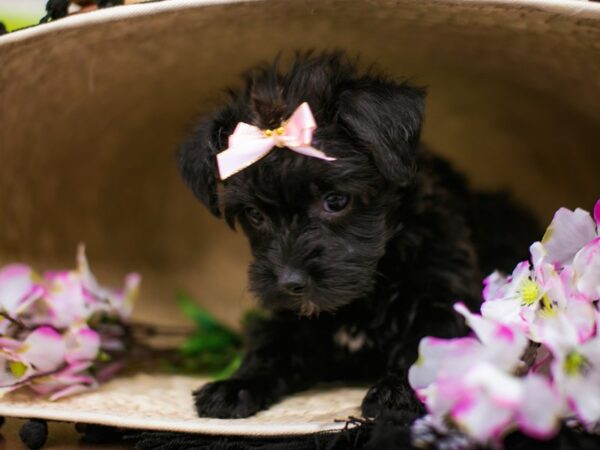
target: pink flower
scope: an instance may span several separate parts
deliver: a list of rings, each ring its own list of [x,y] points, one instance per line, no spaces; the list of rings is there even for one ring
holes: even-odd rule
[[[130,316],[134,301],[138,294],[140,278],[136,273],[126,277],[124,290],[120,291],[100,286],[90,270],[82,245],[78,252],[78,269],[74,271],[56,271],[46,272],[43,277],[37,276],[27,265],[15,264],[0,268],[0,395],[15,389],[26,386],[39,393],[55,399],[96,387],[99,379],[91,375],[96,374],[104,380],[112,376],[122,363],[118,360],[112,360],[110,356],[125,350],[125,339],[124,321]]]
[[[99,285],[89,267],[85,254],[85,248],[81,245],[78,249],[78,269],[74,271],[52,271],[44,273],[43,278],[32,284],[32,291],[36,296],[28,296],[19,303],[24,305],[17,312],[28,311],[21,319],[29,325],[33,326],[47,324],[59,329],[66,329],[72,324],[80,324],[92,321],[102,316],[109,317],[119,320],[125,320],[130,317],[134,302],[139,292],[140,276],[136,274],[131,274],[126,277],[124,290],[119,291]],[[28,272],[21,269],[19,281],[24,287],[27,279]],[[8,294],[11,299],[17,298],[14,289]],[[13,280],[18,279],[13,276]]]
[[[90,361],[72,364],[55,373],[33,379],[29,385],[30,388],[41,395],[50,395],[49,399],[53,401],[61,398],[65,396],[86,391],[98,387],[98,381],[87,373],[94,362]]]
[[[499,440],[501,436],[511,429],[519,427],[525,432],[538,437],[548,437],[556,433],[559,423],[558,417],[565,407],[562,399],[549,383],[534,373],[521,378],[512,374],[520,365],[520,357],[528,344],[526,337],[518,328],[508,326],[469,312],[463,304],[456,304],[455,309],[466,318],[467,323],[475,333],[475,337],[451,339],[426,338],[421,341],[418,361],[409,369],[409,381],[426,405],[432,422],[442,431],[448,419],[477,441],[483,443]],[[532,397],[529,391],[535,387],[535,403],[531,404]]]
[[[47,323],[59,329],[64,329],[69,327],[73,323],[78,324],[87,322],[95,312],[94,303],[85,296],[80,279],[76,272],[63,271],[61,272],[52,272],[44,274],[44,281],[47,287],[47,293],[38,301],[36,317],[32,319],[32,323]]]
[[[100,337],[96,332],[86,327],[70,329],[62,335],[52,328],[48,327],[40,327],[30,333],[22,343],[15,340],[6,338],[0,339],[0,346],[4,351],[0,353],[4,358],[3,364],[5,372],[0,372],[0,379],[3,387],[17,388],[25,384],[40,394],[47,395],[51,394],[50,399],[55,399],[97,386],[97,382],[88,372],[90,367],[95,363],[99,351]]]
[[[588,336],[595,330],[596,320],[594,309],[589,302],[590,298],[581,293],[580,285],[585,290],[591,291],[596,289],[596,284],[600,282],[600,272],[596,274],[594,265],[581,265],[579,274],[572,266],[560,267],[544,262],[547,253],[541,243],[535,243],[531,248],[533,270],[527,262],[519,263],[511,277],[505,278],[493,273],[495,287],[491,292],[489,281],[484,289],[488,289],[486,301],[481,306],[482,316],[510,325],[518,326],[535,342],[541,342],[536,333],[542,322],[558,314],[566,314],[579,321],[582,336]],[[575,261],[582,259],[590,260],[585,254],[578,252],[575,257]],[[600,253],[594,253],[592,259],[598,259],[598,268],[600,271]],[[588,305],[581,305],[580,300],[587,299]]]
[[[539,332],[545,344],[553,355],[551,370],[555,384],[567,401],[571,408],[584,424],[590,424],[600,420],[600,337],[596,334],[584,341],[581,340],[581,332],[578,328],[578,324],[562,314],[545,323]],[[580,304],[590,305],[586,301]]]
[[[503,370],[510,371],[516,369],[520,361],[520,357],[527,345],[527,340],[524,334],[517,329],[482,317],[471,313],[463,304],[457,303],[454,308],[464,316],[469,326],[473,329],[475,336],[462,338],[446,339],[427,337],[421,340],[419,347],[419,357],[416,362],[409,370],[409,382],[418,392],[440,378],[453,377],[459,377],[476,361],[484,361],[492,363]]]
[[[495,320],[508,325],[518,326],[527,333],[529,327],[523,316],[527,309],[538,309],[542,292],[540,286],[534,279],[529,262],[525,261],[518,264],[510,277],[504,277],[496,271],[484,280],[484,302],[481,309],[482,315],[486,318]]]
[[[29,334],[22,342],[9,338],[0,338],[0,383],[2,387],[20,382],[39,374],[54,371],[64,364],[65,348],[62,336],[51,327],[40,327]]]
[[[531,262],[520,262],[509,277],[494,271],[484,282],[482,316],[470,313],[462,304],[455,305],[456,310],[464,316],[475,337],[447,340],[426,337],[421,341],[419,358],[409,372],[409,381],[430,412],[426,424],[433,424],[439,432],[446,432],[452,424],[480,443],[497,442],[507,431],[517,428],[534,438],[548,438],[558,431],[561,419],[576,416],[583,426],[596,429],[600,424],[600,336],[598,332],[600,289],[600,199],[594,207],[593,219],[586,211],[561,209],[556,213],[543,239],[530,247]],[[535,361],[525,376],[515,376],[519,358],[530,341],[538,343]]]
[[[85,253],[85,247],[81,244],[78,248],[77,260],[78,264],[77,274],[81,281],[83,291],[95,306],[96,310],[116,316],[117,318],[126,319],[130,317],[134,302],[139,292],[139,286],[141,281],[141,277],[135,273],[127,275],[125,282],[125,287],[123,291],[118,291],[104,287],[98,284],[95,277],[91,271]]]
[[[550,383],[539,375],[531,374],[524,377],[516,377],[488,363],[476,363],[464,376],[464,380],[460,380],[466,393],[452,408],[450,416],[460,428],[480,442],[498,441],[509,431],[517,427],[530,436],[547,439],[556,434],[559,428],[559,417],[563,410],[563,404],[559,395],[555,392]]]

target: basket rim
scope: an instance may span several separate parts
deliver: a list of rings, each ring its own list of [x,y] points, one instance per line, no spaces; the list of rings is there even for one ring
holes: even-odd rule
[[[71,29],[105,23],[195,8],[201,8],[220,5],[230,5],[244,3],[261,7],[260,3],[265,3],[272,0],[170,0],[168,1],[152,1],[145,3],[137,3],[99,10],[83,14],[76,14],[51,22],[13,31],[0,37],[0,47],[63,30]],[[516,10],[523,7],[534,7],[549,13],[558,14],[577,20],[584,18],[600,20],[600,3],[582,0],[405,0],[410,2],[421,3],[427,2],[440,5],[446,4],[450,9],[453,5],[468,4],[486,6],[496,6]],[[357,2],[363,0],[351,0]]]

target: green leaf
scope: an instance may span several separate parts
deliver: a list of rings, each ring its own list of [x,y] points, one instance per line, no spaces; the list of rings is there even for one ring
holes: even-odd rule
[[[242,357],[241,353],[237,353],[234,357],[225,368],[215,374],[214,377],[215,380],[221,380],[229,378],[240,366],[242,361]]]
[[[184,293],[178,293],[176,296],[179,307],[185,316],[194,321],[199,330],[210,332],[219,332],[230,335],[232,339],[238,342],[241,340],[236,333],[217,321],[210,313],[200,307],[197,303]]]
[[[184,342],[181,348],[182,351],[187,354],[193,354],[204,351],[209,350],[215,351],[220,350],[224,351],[230,348],[238,348],[238,341],[232,339],[230,335],[217,333],[210,334],[198,333],[193,335]]]
[[[208,312],[199,306],[195,301],[185,294],[177,293],[177,302],[184,315],[194,322],[196,329],[185,341],[179,349],[180,361],[167,363],[169,367],[180,372],[189,373],[210,373],[222,378],[228,376],[236,370],[240,362],[241,337],[235,332],[221,323]]]
[[[269,318],[269,313],[263,310],[253,308],[246,311],[243,316],[241,322],[244,328],[251,326],[257,322],[263,321]]]

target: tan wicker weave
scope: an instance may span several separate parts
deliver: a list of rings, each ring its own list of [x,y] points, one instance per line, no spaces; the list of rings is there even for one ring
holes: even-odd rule
[[[349,416],[359,416],[359,404],[367,389],[362,388],[334,387],[315,389],[288,397],[268,410],[246,419],[229,420],[198,418],[192,407],[191,392],[206,381],[182,376],[166,376],[137,375],[114,380],[104,385],[97,391],[67,398],[56,402],[42,401],[26,393],[15,393],[0,401],[0,416],[10,416],[26,418],[41,418],[62,421],[101,424],[136,429],[147,429],[231,435],[278,435],[310,433],[335,430],[344,427]]]

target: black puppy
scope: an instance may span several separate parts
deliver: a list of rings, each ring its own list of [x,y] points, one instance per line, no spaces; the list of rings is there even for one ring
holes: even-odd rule
[[[201,123],[179,152],[179,164],[184,180],[214,215],[223,217],[232,228],[238,222],[249,239],[254,259],[249,270],[250,288],[271,315],[250,327],[242,366],[230,379],[208,384],[194,393],[198,415],[212,417],[246,417],[270,406],[283,396],[326,380],[378,379],[362,402],[364,416],[375,416],[384,408],[400,409],[417,414],[421,408],[407,383],[407,368],[415,360],[419,340],[426,335],[448,337],[463,334],[464,325],[451,306],[459,299],[475,309],[479,301],[481,275],[494,267],[509,268],[526,253],[529,241],[537,236],[535,223],[505,198],[470,194],[463,180],[446,162],[430,154],[419,142],[424,110],[424,91],[372,72],[362,73],[340,52],[320,54],[299,54],[287,73],[280,73],[277,64],[259,67],[247,73],[243,90],[231,93],[231,102]],[[314,113],[317,125],[311,144],[336,160],[330,161],[304,156],[285,148],[274,148],[268,155],[227,179],[219,190],[216,155],[228,147],[228,138],[241,121],[265,130],[277,130],[304,101]]]

